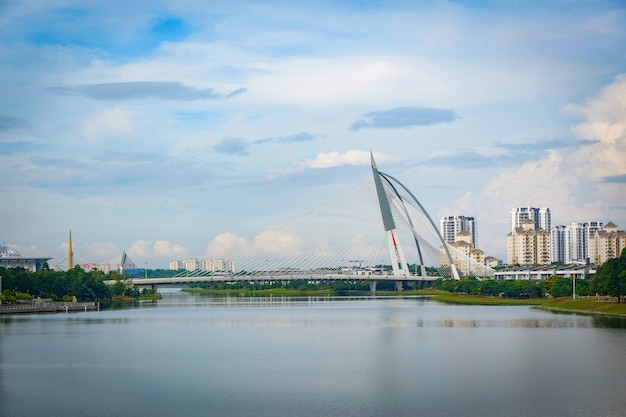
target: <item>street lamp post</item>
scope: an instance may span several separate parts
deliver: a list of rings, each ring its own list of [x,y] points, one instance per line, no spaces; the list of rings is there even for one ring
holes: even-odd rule
[[[575,301],[576,297],[576,292],[575,294],[576,288],[576,283],[575,281],[576,279],[574,275],[572,278],[573,283],[572,284],[573,292],[572,296],[573,294],[573,298]]]

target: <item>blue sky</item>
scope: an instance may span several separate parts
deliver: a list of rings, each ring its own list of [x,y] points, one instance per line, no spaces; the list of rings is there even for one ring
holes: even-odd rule
[[[216,239],[248,240],[369,178],[369,149],[373,150],[380,168],[408,186],[434,217],[462,214],[478,219],[478,246],[490,255],[505,259],[510,208],[520,206],[551,207],[554,225],[597,220],[626,226],[626,7],[622,1],[484,2],[443,1],[407,2],[180,1],[83,2],[51,1],[10,1],[0,4],[0,174],[0,239],[26,255],[53,256],[53,264],[64,259],[67,234],[71,227],[78,260],[98,263],[116,258],[125,249],[137,264],[166,268],[170,260],[216,255],[207,250]]]

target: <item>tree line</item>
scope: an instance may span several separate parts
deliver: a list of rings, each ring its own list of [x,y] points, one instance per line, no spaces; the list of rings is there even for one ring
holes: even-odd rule
[[[119,280],[125,277],[115,272],[105,273],[96,269],[85,271],[79,265],[67,271],[51,270],[45,262],[41,269],[35,273],[22,268],[0,268],[0,277],[2,277],[2,292],[1,296],[3,301],[12,301],[16,298],[30,298],[24,296],[47,298],[57,301],[70,299],[74,296],[81,301],[96,301],[109,300],[114,295],[109,286],[104,283],[105,280],[115,279]]]

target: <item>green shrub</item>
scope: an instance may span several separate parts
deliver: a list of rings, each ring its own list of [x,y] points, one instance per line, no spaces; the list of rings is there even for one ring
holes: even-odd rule
[[[32,297],[30,294],[19,292],[17,292],[15,296],[17,300],[18,299],[23,300],[28,299],[32,299]]]

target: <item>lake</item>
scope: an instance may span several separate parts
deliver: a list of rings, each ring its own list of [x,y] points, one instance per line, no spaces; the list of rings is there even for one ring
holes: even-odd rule
[[[626,416],[626,319],[553,313],[526,306],[461,306],[438,303],[426,297],[350,297],[260,298],[211,296],[164,289],[162,301],[136,304],[122,309],[64,314],[0,316],[0,417],[237,416],[598,416]]]

